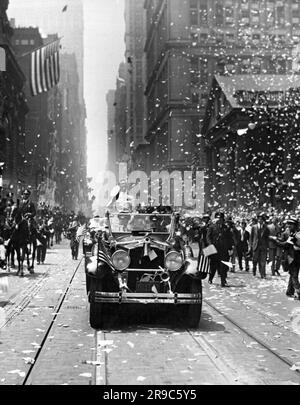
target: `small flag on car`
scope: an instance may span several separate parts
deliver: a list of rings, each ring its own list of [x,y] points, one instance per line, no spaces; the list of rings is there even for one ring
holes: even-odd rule
[[[115,269],[111,260],[111,259],[107,253],[106,248],[104,245],[103,241],[100,239],[99,238],[98,245],[98,261],[100,261],[106,263],[114,272],[115,270]]]
[[[198,267],[198,271],[201,273],[209,273],[210,271],[210,260],[208,256],[204,256],[203,254],[200,254],[199,259]]]

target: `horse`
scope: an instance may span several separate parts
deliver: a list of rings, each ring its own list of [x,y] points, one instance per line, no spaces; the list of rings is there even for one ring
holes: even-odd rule
[[[28,243],[31,243],[31,236],[34,232],[30,228],[30,226],[27,219],[23,217],[20,211],[17,211],[15,217],[15,222],[11,229],[11,233],[9,242],[8,246],[8,250],[14,249],[17,255],[18,267],[17,275],[24,277],[24,269],[23,264],[26,256],[27,259],[27,268],[30,274],[34,274],[34,267],[33,263],[30,267]],[[35,242],[35,249],[36,247],[36,240]],[[34,262],[34,254],[33,256],[33,260]]]
[[[28,270],[31,271],[31,275],[34,271],[34,264],[36,256],[37,246],[37,230],[32,221],[33,220],[29,221],[28,222],[28,229],[29,233],[28,240],[29,250],[28,248],[26,254],[27,256]],[[30,252],[31,254],[31,266],[30,263]]]

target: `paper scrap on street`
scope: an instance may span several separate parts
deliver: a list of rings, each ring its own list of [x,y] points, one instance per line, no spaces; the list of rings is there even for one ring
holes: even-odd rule
[[[222,263],[228,267],[231,268],[233,268],[233,264],[231,262],[221,261],[221,263]]]
[[[5,293],[9,292],[8,291],[9,284],[8,281],[8,277],[1,277],[0,280],[0,292]]]

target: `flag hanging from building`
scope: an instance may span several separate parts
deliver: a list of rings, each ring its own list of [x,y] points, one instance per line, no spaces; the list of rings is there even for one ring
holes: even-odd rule
[[[35,96],[44,92],[48,91],[56,85],[58,84],[60,77],[60,59],[59,55],[60,45],[60,39],[37,49],[31,53],[31,65],[30,84],[32,96]]]

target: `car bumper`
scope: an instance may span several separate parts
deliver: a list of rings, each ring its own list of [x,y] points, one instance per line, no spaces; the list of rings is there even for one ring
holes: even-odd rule
[[[98,292],[94,292],[93,302],[98,303],[106,303],[129,304],[201,304],[202,300],[202,296],[200,293],[196,294],[183,294],[179,293],[169,294],[160,293],[156,294],[150,293],[128,293],[122,292],[118,293]]]

